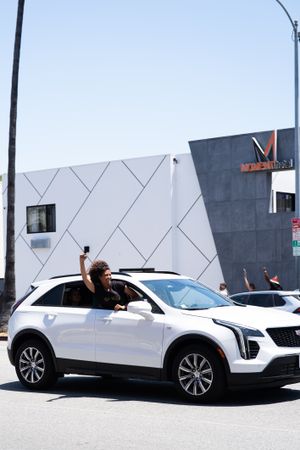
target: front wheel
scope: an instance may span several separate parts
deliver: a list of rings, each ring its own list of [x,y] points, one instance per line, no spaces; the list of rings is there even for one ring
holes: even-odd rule
[[[53,361],[50,353],[46,346],[41,342],[37,340],[28,340],[20,346],[16,353],[15,364],[16,372],[19,379],[23,385],[31,389],[47,388],[53,385],[57,379],[57,375],[55,371]]]
[[[221,362],[216,354],[212,350],[200,345],[193,345],[184,349],[179,352],[174,361],[173,368],[173,379],[180,394],[192,401],[197,402],[203,402],[211,400],[215,400],[224,394],[226,390],[225,373]]]

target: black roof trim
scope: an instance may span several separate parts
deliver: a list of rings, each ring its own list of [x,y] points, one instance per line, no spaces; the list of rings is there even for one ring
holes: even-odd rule
[[[75,273],[77,274],[67,274],[59,275],[51,277],[50,278],[50,279],[54,279],[68,277],[77,276],[81,276],[81,274],[79,273]]]
[[[145,273],[152,273],[167,274],[180,275],[179,273],[171,271],[161,270],[156,270],[153,268],[121,268],[116,272],[112,272],[112,275],[126,275],[131,276],[130,272]],[[50,278],[50,279],[54,279],[70,277],[75,276],[81,276],[81,274],[80,273],[77,273],[73,274],[68,274],[58,275],[51,277]]]
[[[150,268],[144,267],[146,268],[121,268],[120,267],[119,272],[146,272],[144,273],[149,272],[155,272],[155,270],[154,268]]]
[[[168,274],[181,275],[176,272],[164,270],[155,270],[154,268],[150,268],[144,267],[146,268],[120,268],[119,271],[120,273],[127,272],[148,273],[159,273],[164,274],[162,273]]]

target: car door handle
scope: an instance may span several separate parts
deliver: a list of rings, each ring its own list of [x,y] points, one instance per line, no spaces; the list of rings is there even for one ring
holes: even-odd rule
[[[97,321],[110,322],[112,321],[112,317],[99,317],[98,316]]]
[[[57,318],[57,313],[49,313],[46,315],[49,320],[53,320],[56,316]]]

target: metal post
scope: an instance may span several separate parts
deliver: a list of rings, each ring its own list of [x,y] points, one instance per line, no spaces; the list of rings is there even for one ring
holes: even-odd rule
[[[295,49],[294,51],[295,63],[295,119],[295,151],[296,178],[296,194],[300,194],[300,186],[299,165],[300,161],[299,152],[299,87],[298,64],[298,23],[296,20],[294,23],[294,33]],[[299,217],[300,213],[300,199],[298,195],[298,200],[296,196],[296,217],[300,218]]]
[[[294,94],[295,100],[295,119],[294,142],[295,172],[295,218],[300,218],[300,162],[299,135],[299,81],[298,58],[298,43],[299,39],[298,28],[298,21],[293,21],[285,6],[279,0],[275,0],[282,8],[285,12],[292,25],[294,37],[294,74],[295,90]],[[300,288],[300,267],[299,256],[295,256],[296,280],[296,288]]]
[[[299,144],[299,82],[298,59],[298,22],[294,20],[294,59],[295,93],[295,128],[294,133],[295,155],[295,217],[298,218],[300,217],[300,167]],[[300,265],[299,256],[295,256],[296,274],[296,288],[300,288]]]

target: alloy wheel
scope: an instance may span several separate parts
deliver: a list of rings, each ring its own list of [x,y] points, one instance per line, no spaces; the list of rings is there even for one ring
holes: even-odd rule
[[[32,347],[28,347],[23,350],[20,356],[19,361],[19,369],[22,376],[27,382],[32,384],[37,383],[41,380],[44,374],[45,370],[45,361],[43,356],[41,352],[36,348]]]
[[[188,394],[194,396],[200,396],[206,393],[210,388],[213,382],[213,370],[211,365],[207,359],[203,356],[198,353],[192,353],[185,356],[181,361],[178,367],[178,380],[183,390]]]

